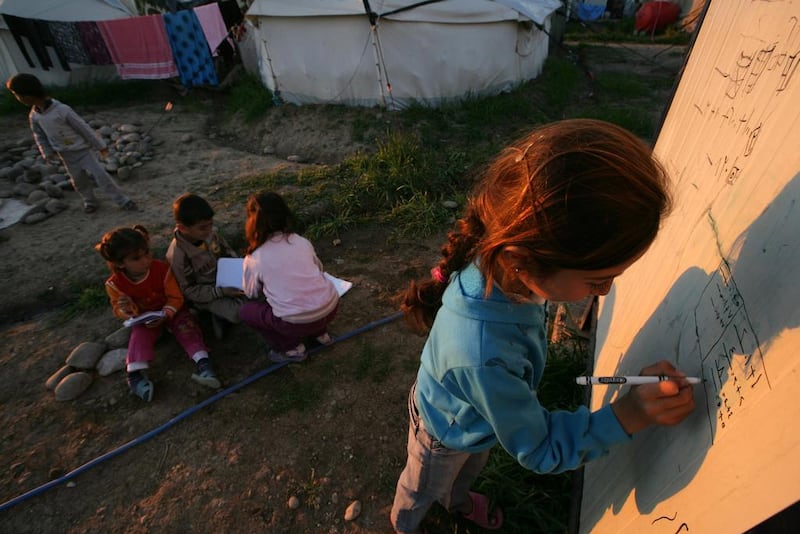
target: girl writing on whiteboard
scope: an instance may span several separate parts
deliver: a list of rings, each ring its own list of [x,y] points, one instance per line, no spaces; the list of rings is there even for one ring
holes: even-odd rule
[[[155,386],[145,373],[154,357],[154,345],[166,327],[195,363],[196,371],[192,376],[193,380],[205,386],[216,389],[221,385],[213,370],[199,325],[184,304],[184,299],[169,265],[165,262],[153,259],[149,248],[149,234],[144,227],[137,225],[131,228],[127,227],[117,228],[105,234],[95,248],[106,261],[112,273],[105,283],[114,315],[122,319],[129,319],[150,312],[163,312],[163,317],[131,326],[131,331],[126,359],[127,382],[132,394],[148,402],[152,400]]]
[[[642,369],[642,374],[671,376],[675,379],[632,388],[610,405],[591,414],[584,406],[574,412],[549,412],[538,403],[536,392],[544,371],[546,356],[546,301],[571,301],[608,293],[614,279],[645,254],[670,206],[667,176],[646,145],[630,133],[612,124],[591,120],[568,120],[540,127],[502,152],[489,166],[442,249],[443,257],[428,279],[411,283],[404,295],[402,308],[411,327],[428,334],[416,380],[409,395],[408,459],[397,484],[391,519],[396,532],[418,532],[424,516],[434,501],[487,529],[500,529],[504,520],[501,508],[491,506],[486,496],[469,490],[497,442],[526,468],[542,473],[570,470],[605,453],[611,445],[631,439],[632,434],[652,424],[675,425],[693,411],[693,394],[684,374],[664,360]]]
[[[314,337],[318,343],[329,344],[333,341],[326,329],[338,311],[339,296],[333,283],[324,276],[323,267],[310,242],[292,230],[293,216],[283,198],[273,191],[251,195],[248,200],[245,232],[249,247],[243,263],[243,285],[246,296],[252,300],[245,303],[240,312],[241,321],[260,333],[270,347],[269,358],[274,362],[303,361],[306,357],[305,337]]]

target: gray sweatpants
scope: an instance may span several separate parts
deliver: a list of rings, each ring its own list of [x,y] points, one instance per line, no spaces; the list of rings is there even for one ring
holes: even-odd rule
[[[97,201],[94,191],[95,183],[114,202],[120,207],[130,200],[122,191],[98,160],[91,149],[86,149],[72,152],[66,151],[58,153],[77,192],[81,195],[85,204],[97,205]]]

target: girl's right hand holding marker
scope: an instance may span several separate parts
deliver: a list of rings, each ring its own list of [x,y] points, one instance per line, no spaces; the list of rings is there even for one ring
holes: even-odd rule
[[[684,420],[694,409],[694,399],[692,386],[682,379],[687,376],[667,361],[663,360],[642,369],[640,375],[669,375],[676,379],[649,384],[634,386],[627,393],[612,404],[612,408],[623,429],[629,434],[633,434],[653,424],[668,426],[675,425]]]

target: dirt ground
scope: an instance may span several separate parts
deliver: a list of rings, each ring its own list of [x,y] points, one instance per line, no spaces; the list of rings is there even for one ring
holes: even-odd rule
[[[444,233],[425,240],[398,241],[383,230],[366,229],[314,242],[327,271],[355,284],[345,296],[331,331],[347,338],[299,363],[271,369],[261,340],[244,326],[235,326],[219,341],[206,329],[212,357],[223,382],[223,391],[215,397],[189,379],[193,366],[170,337],[160,341],[151,375],[157,387],[153,403],[145,404],[127,394],[123,373],[95,378],[90,388],[74,401],[58,402],[44,384],[77,343],[102,340],[120,326],[107,307],[65,319],[64,306],[76,281],[95,280],[99,286],[109,273],[93,246],[111,227],[141,223],[151,231],[155,251],[167,248],[173,226],[170,207],[173,198],[188,190],[205,196],[217,210],[216,224],[229,239],[243,230],[244,204],[230,201],[232,188],[250,176],[292,164],[285,157],[298,154],[306,162],[332,163],[365,146],[351,140],[350,119],[364,111],[326,113],[284,105],[253,126],[234,120],[219,122],[217,114],[199,112],[176,99],[174,110],[164,115],[164,102],[94,112],[79,110],[86,118],[98,118],[111,123],[140,123],[159,143],[155,157],[120,184],[143,210],[124,213],[105,198],[96,214],[84,214],[77,193],[67,193],[68,210],[36,224],[11,226],[0,233],[0,500],[14,505],[0,513],[0,532],[200,532],[389,533],[388,517],[394,485],[405,460],[406,399],[424,339],[410,334],[400,320],[374,324],[396,312],[391,297],[414,277],[423,276],[437,259]],[[0,144],[30,137],[25,117],[0,119]],[[346,507],[358,499],[362,513],[353,521],[344,521]],[[300,502],[294,509],[287,504],[291,496]],[[387,117],[372,111],[376,124]]]
[[[244,326],[235,326],[219,341],[206,329],[211,354],[226,388],[235,390],[189,416],[184,412],[212,395],[189,380],[193,367],[172,339],[161,339],[152,375],[157,387],[153,402],[147,405],[128,395],[122,372],[99,378],[76,401],[58,402],[43,384],[81,341],[101,341],[120,326],[107,308],[65,320],[62,305],[74,281],[96,280],[101,285],[108,271],[93,247],[104,232],[118,225],[144,224],[153,234],[153,249],[165,249],[172,234],[171,201],[186,190],[206,196],[218,212],[214,222],[228,234],[242,230],[244,203],[225,204],[228,188],[244,178],[292,164],[280,157],[281,145],[312,161],[331,161],[331,146],[340,158],[359,147],[341,141],[349,131],[340,118],[328,123],[321,117],[289,111],[278,139],[234,121],[227,131],[216,127],[208,115],[176,106],[163,118],[161,105],[109,110],[84,115],[113,123],[155,124],[156,155],[121,185],[142,208],[142,212],[122,212],[106,199],[96,214],[84,214],[77,193],[67,193],[68,210],[34,225],[17,224],[2,230],[2,291],[0,343],[1,387],[0,490],[3,503],[50,482],[135,440],[137,445],[2,512],[5,532],[227,532],[296,532],[386,532],[392,486],[403,462],[406,395],[423,339],[410,335],[399,321],[370,326],[395,312],[390,297],[413,276],[420,275],[436,260],[440,235],[430,244],[393,242],[389,237],[366,231],[314,243],[327,271],[353,282],[331,331],[347,339],[297,365],[271,370],[261,340]],[[25,121],[5,118],[0,125],[0,143],[30,137]],[[362,512],[354,522],[344,523],[344,511],[354,499],[362,502]],[[177,417],[180,421],[152,438],[141,437]],[[298,498],[301,506],[291,510],[286,503],[292,495]],[[236,390],[237,385],[259,374],[264,377]],[[278,149],[277,155],[263,155],[264,145]],[[312,127],[317,148],[306,142]]]

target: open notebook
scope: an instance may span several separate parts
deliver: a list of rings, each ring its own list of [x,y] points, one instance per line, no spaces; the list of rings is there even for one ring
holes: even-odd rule
[[[219,258],[217,266],[217,270],[216,287],[234,287],[239,289],[243,289],[243,258]],[[352,287],[353,283],[348,281],[337,278],[326,272],[324,274],[334,285],[340,297],[343,295]]]

